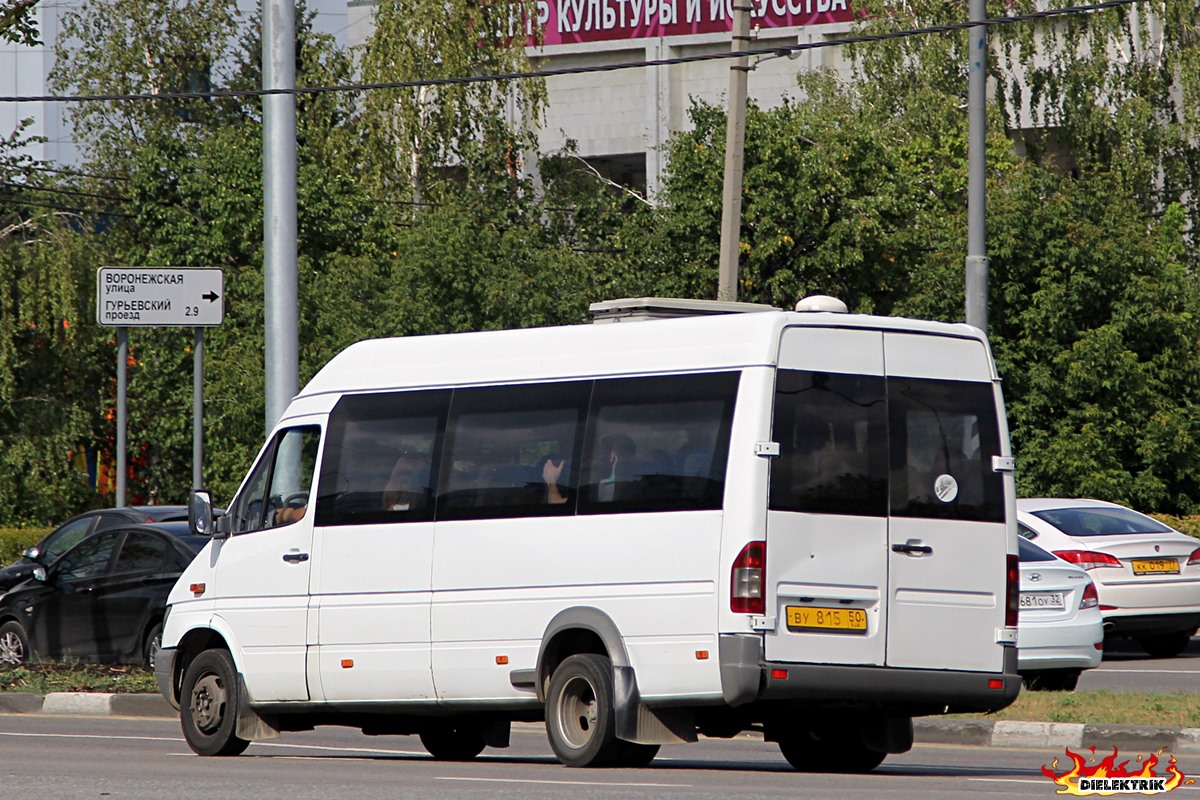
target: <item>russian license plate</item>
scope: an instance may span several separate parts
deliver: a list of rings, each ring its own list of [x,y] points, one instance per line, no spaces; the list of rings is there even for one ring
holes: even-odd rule
[[[1160,558],[1156,559],[1136,559],[1131,562],[1133,571],[1135,575],[1161,574],[1179,574],[1179,563],[1178,559],[1170,558]]]
[[[1060,592],[1041,592],[1039,593],[1021,593],[1019,601],[1019,609],[1024,610],[1059,609],[1065,608],[1064,594]]]
[[[867,631],[867,617],[864,609],[808,606],[786,606],[788,629],[795,631],[816,631],[839,632],[864,635]]]

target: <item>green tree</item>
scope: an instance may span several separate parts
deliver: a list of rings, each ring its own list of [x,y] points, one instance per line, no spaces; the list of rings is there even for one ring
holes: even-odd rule
[[[206,333],[205,385],[206,485],[228,500],[261,442],[263,413],[261,188],[262,132],[259,100],[244,98],[129,101],[114,108],[102,102],[81,102],[74,112],[85,133],[86,156],[94,171],[114,178],[95,186],[96,191],[121,192],[128,217],[114,221],[91,241],[110,265],[220,267],[225,273],[226,322]],[[190,76],[187,89],[256,89],[261,46],[256,15],[242,25],[230,7],[212,3],[167,3],[127,0],[120,14],[88,4],[66,16],[65,28],[89,35],[95,46],[62,52],[56,79],[61,90],[86,93],[98,91],[109,73],[121,73],[125,92],[165,86],[167,77]],[[307,298],[333,258],[358,259],[371,240],[362,237],[364,201],[357,196],[352,97],[335,92],[298,97],[298,246],[302,295]],[[137,464],[129,498],[180,503],[191,484],[191,429],[192,331],[175,329],[134,329],[130,335],[129,418],[130,459]],[[332,38],[312,31],[312,14],[298,11],[297,83],[328,86],[350,81],[349,55],[335,48]],[[302,378],[311,374],[325,354],[307,308],[302,308]],[[176,54],[177,71],[164,70],[162,58],[133,65],[141,53]]]
[[[546,98],[541,80],[499,82],[455,82],[373,91],[365,95],[363,122],[366,132],[366,150],[378,192],[416,203],[441,201],[437,185],[449,179],[469,183],[488,180],[478,172],[518,174],[531,142],[527,130],[538,121]],[[523,19],[533,19],[533,3],[444,2],[440,0],[385,0],[375,5],[374,33],[361,54],[363,80],[370,83],[445,80],[529,70]]]
[[[34,46],[40,43],[40,35],[35,17],[35,13],[38,0],[0,0],[0,40],[15,44]]]
[[[992,133],[1001,125],[1025,155],[1002,166],[989,157],[988,231],[992,273],[990,299],[993,344],[1006,383],[1022,493],[1087,495],[1128,503],[1147,510],[1195,511],[1200,504],[1196,469],[1197,267],[1194,233],[1200,220],[1195,192],[1200,166],[1196,120],[1200,102],[1200,49],[1194,3],[1153,0],[1130,7],[991,28],[989,68],[998,92],[989,110]],[[855,48],[866,101],[916,122],[922,114],[949,121],[966,103],[966,34],[906,38]],[[959,318],[962,248],[948,239],[949,250],[917,271],[916,294],[899,308],[949,319]],[[872,31],[961,21],[962,8],[919,0],[898,7],[890,3],[865,26]],[[1034,3],[989,4],[989,16],[1034,9]]]
[[[1197,281],[1190,233],[1195,227],[1185,202],[1163,204],[1175,196],[1168,187],[1147,194],[1147,175],[1165,159],[1144,157],[1137,169],[1118,155],[1126,150],[1149,153],[1160,132],[1119,124],[1122,111],[1111,107],[1114,150],[1070,150],[1072,171],[1044,147],[1019,155],[1013,144],[1012,118],[993,112],[987,129],[992,341],[1005,382],[1022,494],[1089,494],[1151,510],[1192,511],[1200,502],[1196,463]],[[966,214],[966,62],[963,36],[943,35],[864,45],[859,54],[860,80],[848,85],[818,74],[800,79],[801,101],[765,111],[752,108],[748,118],[741,254],[741,298],[786,306],[805,293],[839,294],[855,310],[952,320],[962,320]],[[639,251],[647,274],[661,275],[658,285],[685,296],[713,296],[725,119],[721,109],[697,103],[692,112],[694,127],[672,140],[662,205],[650,217]],[[872,23],[897,28],[949,21],[944,5],[932,11],[913,18],[887,15]],[[1022,133],[1022,143],[1040,141],[1030,132]]]

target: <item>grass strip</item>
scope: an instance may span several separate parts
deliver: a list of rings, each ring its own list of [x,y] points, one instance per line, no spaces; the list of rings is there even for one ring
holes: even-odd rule
[[[999,712],[986,715],[955,715],[962,718],[1046,722],[1200,728],[1200,692],[1122,692],[1105,690],[1070,692],[1033,692],[1023,691],[1013,705]]]
[[[21,692],[39,694],[62,692],[134,693],[158,693],[158,687],[153,674],[144,668],[124,665],[68,664],[49,662],[41,662],[17,667],[0,665],[0,692]]]

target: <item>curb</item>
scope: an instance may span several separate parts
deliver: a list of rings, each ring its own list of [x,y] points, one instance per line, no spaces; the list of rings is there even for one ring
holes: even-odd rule
[[[117,716],[174,718],[179,714],[160,694],[128,694],[64,692],[45,695],[18,693],[0,693],[0,714],[47,714],[89,716]]]
[[[1200,728],[1180,728],[1069,723],[927,718],[914,719],[914,740],[918,743],[997,747],[1048,748],[1094,748],[1098,751],[1122,750],[1153,752],[1164,748],[1171,753],[1200,753]],[[0,694],[0,714],[52,714],[60,715],[177,718],[178,713],[160,694],[54,693],[44,695],[8,692]]]
[[[914,719],[914,738],[917,743],[1033,748],[1094,748],[1098,751],[1109,751],[1113,749],[1152,752],[1162,749],[1175,753],[1200,753],[1200,729],[1139,726],[1041,722],[997,721],[958,719],[927,719]]]

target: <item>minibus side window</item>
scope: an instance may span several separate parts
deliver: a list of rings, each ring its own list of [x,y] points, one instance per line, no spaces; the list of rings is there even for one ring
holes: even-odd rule
[[[247,480],[244,489],[229,511],[233,534],[246,533],[291,523],[303,518],[308,513],[309,491],[314,471],[321,430],[316,426],[302,426],[280,431],[267,449]]]
[[[438,520],[574,514],[578,457],[591,381],[460,389],[454,391],[447,431],[446,455],[439,484],[437,515]]]
[[[1003,477],[992,469],[992,457],[1001,454],[994,388],[988,383],[889,377],[888,385],[891,449],[891,512],[893,516],[1004,522]]]
[[[318,490],[316,524],[322,526],[425,521],[433,520],[435,486],[441,438],[451,396],[449,389],[346,396],[339,401],[331,413]]]
[[[780,457],[772,460],[769,507],[774,510],[867,516],[887,516],[887,412],[884,377],[780,369],[777,375],[772,439],[780,444]]]
[[[580,513],[601,513],[720,509],[722,505],[731,427],[740,373],[707,374],[602,380],[596,383],[589,416],[580,495]]]

